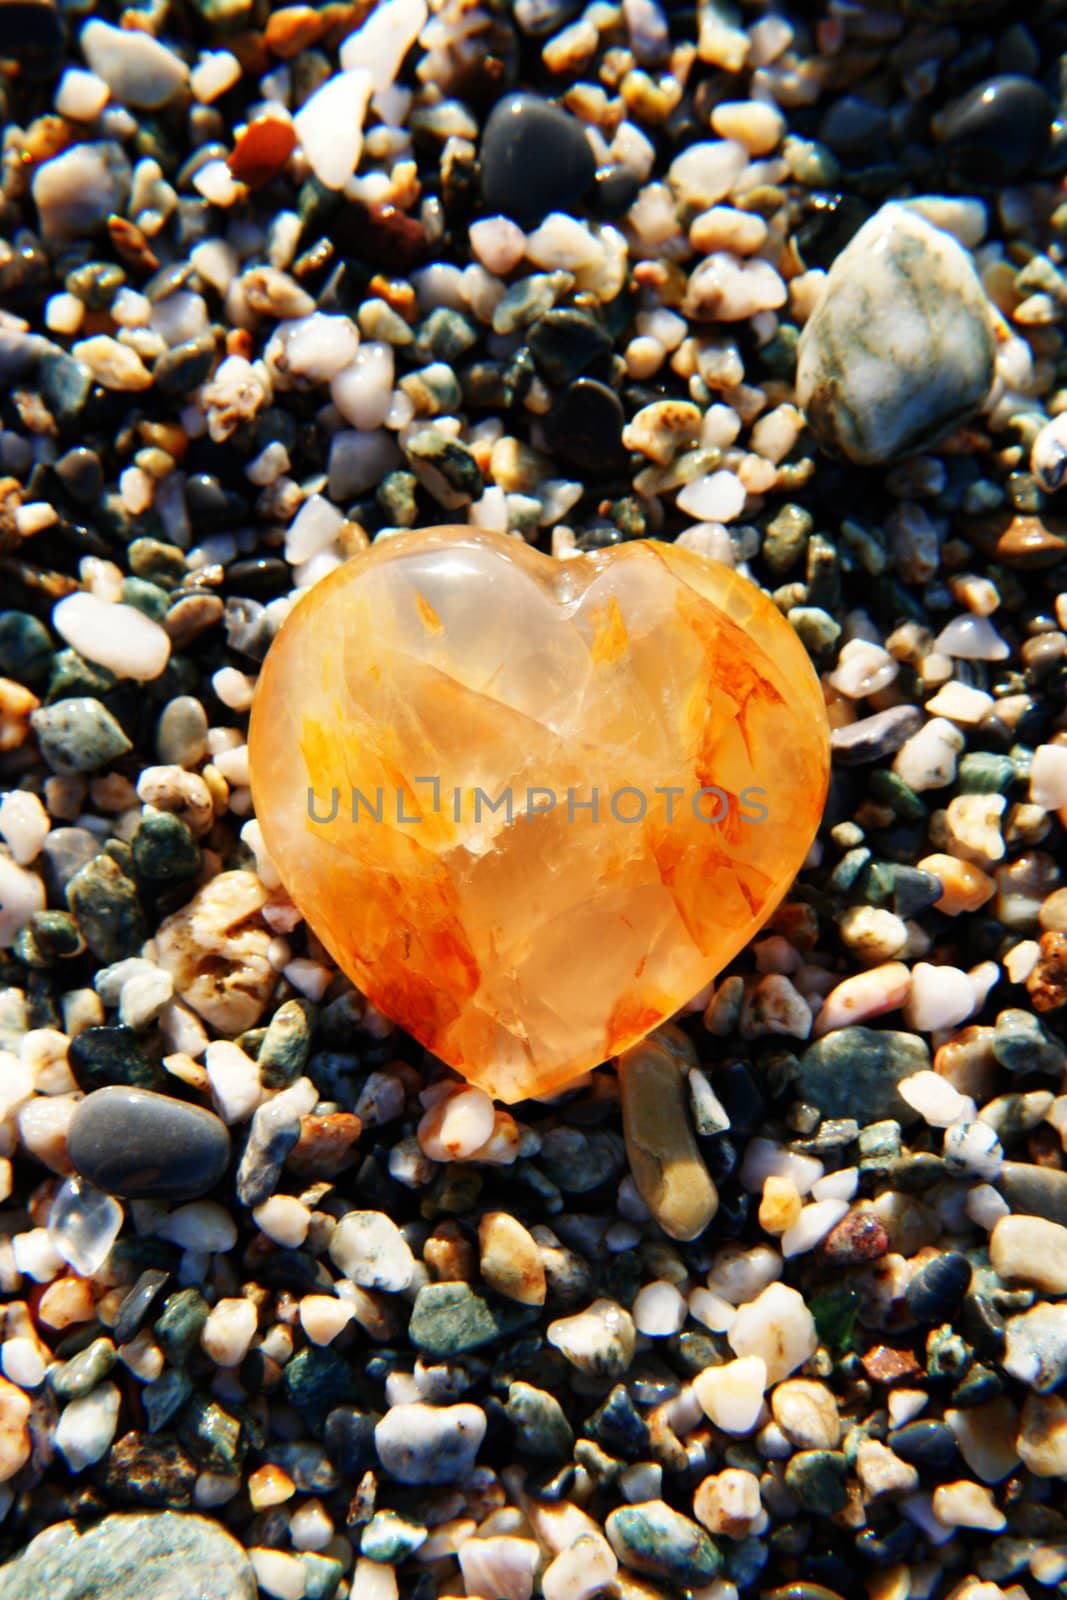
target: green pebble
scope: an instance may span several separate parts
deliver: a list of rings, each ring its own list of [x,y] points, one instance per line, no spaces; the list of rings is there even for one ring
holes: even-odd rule
[[[764,529],[761,555],[775,578],[781,577],[804,555],[814,524],[813,516],[803,507],[794,503],[788,503],[779,510]]]
[[[103,852],[84,865],[69,881],[65,890],[67,903],[91,952],[103,963],[112,963],[138,953],[148,934],[135,885],[110,853]]]
[[[68,1050],[69,1065],[79,1087],[87,1093],[107,1086],[125,1086],[159,1091],[166,1083],[166,1072],[147,1055],[136,1032],[130,1027],[117,1025],[87,1027],[72,1040]]]
[[[13,610],[0,612],[0,674],[32,687],[42,682],[47,675],[52,661],[54,647],[48,631],[40,621],[29,613]]]
[[[958,764],[958,784],[961,793],[1005,793],[1016,778],[1016,765],[1009,756],[980,751],[966,753]]]
[[[476,329],[468,318],[456,310],[443,306],[433,309],[417,326],[411,352],[416,361],[424,365],[437,361],[453,364],[476,345],[478,338]]]
[[[96,261],[77,267],[67,274],[64,287],[91,311],[107,310],[118,291],[126,282],[126,275],[123,269],[115,263]]]
[[[355,1402],[359,1396],[354,1370],[340,1353],[327,1347],[320,1348],[309,1346],[293,1357],[286,1365],[284,1371],[284,1389],[289,1402],[313,1431],[320,1431],[330,1411],[337,1407]]]
[[[112,762],[132,749],[132,744],[115,718],[98,699],[87,697],[75,697],[41,708],[31,714],[30,722],[45,760],[55,773],[66,775],[94,771]]]
[[[76,922],[68,911],[38,911],[32,915],[26,927],[20,931],[14,947],[17,957],[31,967],[49,968],[58,960],[74,957],[84,952],[86,946]]]
[[[715,1578],[722,1565],[718,1548],[703,1528],[659,1499],[616,1509],[606,1518],[605,1531],[618,1559],[633,1570],[685,1588],[704,1587]]]
[[[154,1325],[155,1337],[169,1362],[176,1366],[181,1366],[197,1344],[209,1313],[208,1303],[195,1287],[188,1287],[167,1297],[161,1314]]]
[[[289,1000],[282,1005],[274,1015],[265,1033],[257,1059],[262,1083],[267,1089],[282,1089],[294,1083],[304,1072],[308,1059],[311,1040],[311,1026],[308,1006],[305,1001]]]
[[[835,1030],[808,1046],[801,1056],[798,1091],[802,1099],[818,1107],[825,1117],[853,1117],[863,1125],[894,1117],[901,1123],[914,1123],[918,1116],[896,1090],[901,1079],[930,1068],[929,1048],[919,1036],[902,1032],[850,1026]]]
[[[375,498],[390,526],[413,528],[417,517],[417,498],[418,481],[413,473],[397,470],[386,475],[376,489]]]
[[[397,1564],[416,1552],[427,1539],[427,1529],[422,1524],[412,1521],[391,1510],[377,1511],[364,1528],[360,1544],[360,1554],[373,1561],[391,1565]]]
[[[811,656],[817,661],[825,657],[831,652],[841,633],[841,625],[822,608],[809,605],[793,606],[787,614],[787,619]]]
[[[913,789],[888,768],[878,768],[870,775],[869,786],[872,796],[884,804],[891,806],[898,816],[906,821],[922,821],[927,815],[927,809],[923,801]]]
[[[830,882],[833,889],[840,894],[848,893],[855,885],[870,863],[872,858],[871,850],[864,845],[848,851],[837,864],[831,875]]]
[[[131,841],[133,865],[138,877],[154,883],[167,883],[193,877],[199,872],[201,861],[200,849],[188,825],[174,813],[158,812],[145,815]]]
[[[1045,1032],[1037,1018],[1032,1013],[1018,1009],[1008,1009],[1000,1013],[996,1020],[992,1042],[993,1053],[1000,1064],[1011,1073],[1040,1073],[1057,1076],[1063,1072],[1067,1059],[1063,1044]]]
[[[240,1422],[216,1403],[195,1394],[178,1417],[176,1430],[179,1440],[193,1457],[210,1471],[232,1475],[248,1448]]]
[[[422,1287],[416,1297],[408,1329],[409,1340],[418,1349],[436,1357],[448,1358],[492,1343],[536,1320],[537,1309],[522,1307],[512,1302],[494,1305],[463,1281],[428,1284]]]
[[[159,1378],[146,1385],[142,1393],[150,1433],[160,1432],[187,1403],[192,1394],[192,1381],[184,1371],[176,1368],[169,1368],[163,1372]]]
[[[785,1485],[804,1509],[817,1515],[830,1516],[844,1509],[847,1502],[846,1482],[848,1470],[846,1458],[843,1452],[817,1449],[801,1451],[790,1460],[785,1469]]]
[[[38,368],[38,382],[43,400],[57,423],[70,428],[77,424],[81,418],[93,387],[93,378],[87,367],[64,350],[56,348],[43,355]]]
[[[345,1570],[340,1561],[311,1552],[300,1552],[300,1559],[305,1571],[304,1600],[334,1600]]]
[[[131,606],[154,621],[161,622],[170,605],[170,597],[166,591],[154,583],[135,577],[127,577],[122,582],[120,596],[122,602]]]
[[[127,557],[131,575],[168,590],[180,584],[186,576],[186,561],[184,552],[177,546],[149,536],[143,536],[134,540],[127,549]]]
[[[383,300],[377,297],[373,297],[361,303],[357,316],[357,322],[362,336],[368,340],[385,342],[398,347],[405,347],[414,343],[414,334],[408,323]]]
[[[547,1391],[521,1381],[512,1381],[509,1386],[505,1410],[523,1454],[540,1461],[561,1463],[569,1459],[573,1448],[574,1433],[557,1399]]]
[[[96,1339],[88,1346],[60,1367],[49,1372],[49,1383],[57,1400],[63,1403],[83,1397],[92,1391],[115,1366],[118,1357],[115,1346],[110,1338],[101,1337]]]
[[[118,681],[117,676],[105,668],[89,662],[72,649],[59,650],[53,658],[45,700],[48,705],[78,697],[89,697],[99,699],[113,689]]]

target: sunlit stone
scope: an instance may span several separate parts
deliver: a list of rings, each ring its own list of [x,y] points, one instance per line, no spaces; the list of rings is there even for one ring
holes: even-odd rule
[[[249,738],[253,796],[267,847],[299,909],[337,961],[376,1005],[460,1073],[506,1102],[552,1091],[643,1037],[706,984],[750,939],[786,892],[819,826],[828,777],[828,736],[821,692],[805,651],[775,606],[736,572],[669,545],[642,541],[556,563],[513,538],[467,528],[443,528],[383,539],[315,585],[295,607],[269,653],[257,688]]]

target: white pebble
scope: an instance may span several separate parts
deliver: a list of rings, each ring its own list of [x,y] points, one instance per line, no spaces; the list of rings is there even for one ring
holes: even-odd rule
[[[941,630],[934,642],[934,650],[945,655],[961,659],[992,661],[1005,660],[1010,653],[1007,643],[1001,638],[990,620],[985,617],[968,615],[955,618]]]
[[[293,564],[302,564],[334,541],[344,522],[343,514],[322,495],[314,494],[305,501],[287,532],[284,549],[286,560]]]
[[[849,1209],[847,1199],[825,1198],[803,1206],[796,1220],[781,1236],[780,1243],[783,1255],[787,1258],[805,1253],[815,1247],[847,1213]]]
[[[64,1458],[70,1473],[77,1475],[101,1459],[107,1451],[114,1437],[121,1401],[120,1391],[114,1383],[106,1381],[97,1385],[89,1394],[69,1402],[63,1410],[55,1427],[54,1443]]]
[[[489,1140],[493,1133],[495,1114],[492,1100],[484,1091],[470,1086],[445,1095],[429,1108],[418,1124],[417,1137],[423,1152],[432,1160],[442,1162],[465,1160]]]
[[[1035,749],[1030,768],[1030,801],[1048,811],[1055,811],[1067,805],[1067,746],[1055,744],[1042,744]]]
[[[283,1550],[264,1547],[250,1547],[248,1554],[259,1588],[274,1600],[302,1600],[306,1587],[306,1571],[299,1557]]]
[[[293,1195],[275,1194],[254,1209],[252,1215],[257,1227],[269,1238],[285,1248],[298,1248],[307,1237],[311,1215],[307,1207]]]
[[[526,236],[516,223],[503,216],[492,216],[472,223],[469,230],[470,245],[474,254],[489,272],[499,275],[507,275],[522,259],[526,250]]]
[[[35,1339],[18,1336],[5,1341],[0,1352],[0,1362],[5,1377],[20,1388],[30,1390],[37,1388],[43,1380],[46,1372],[46,1365],[41,1353],[41,1347]]]
[[[226,50],[202,53],[190,76],[190,86],[195,98],[202,104],[208,104],[218,98],[240,80],[242,70],[238,58]]]
[[[917,793],[933,788],[943,787],[955,779],[957,758],[965,746],[964,735],[950,722],[938,716],[930,720],[902,745],[893,762],[893,771]]]
[[[735,1436],[745,1436],[755,1428],[763,1407],[763,1398],[768,1382],[768,1371],[765,1361],[757,1355],[748,1355],[718,1366],[707,1367],[693,1378],[692,1388],[704,1412],[717,1427]]]
[[[107,83],[94,72],[76,68],[66,68],[56,91],[54,105],[59,115],[76,122],[91,122],[99,115],[108,101],[110,92]]]
[[[962,1120],[947,1128],[944,1140],[943,1152],[948,1167],[953,1174],[961,1172],[989,1181],[997,1177],[1002,1167],[1004,1158],[1002,1146],[992,1127],[979,1120]]]
[[[221,1298],[212,1308],[201,1332],[200,1341],[202,1349],[219,1368],[232,1368],[240,1365],[249,1349],[257,1327],[257,1312],[254,1303],[247,1298]]]
[[[394,360],[392,346],[380,341],[367,341],[358,346],[351,363],[333,376],[330,385],[330,394],[336,408],[352,427],[363,430],[373,430],[384,423],[391,407],[394,376]]]
[[[301,1325],[311,1343],[320,1346],[329,1345],[355,1317],[355,1309],[351,1303],[336,1296],[326,1295],[307,1295],[300,1302],[300,1317]]]
[[[37,795],[28,790],[7,791],[0,799],[0,835],[8,846],[15,862],[20,866],[27,866],[36,859],[51,827],[51,819]]]
[[[368,104],[374,85],[371,73],[362,67],[334,74],[312,94],[294,118],[294,125],[304,154],[315,175],[327,189],[341,190],[356,171],[363,147],[363,127]]]
[[[804,1364],[815,1351],[818,1342],[813,1317],[802,1296],[790,1286],[777,1282],[769,1285],[758,1297],[741,1308],[726,1337],[736,1356],[760,1356],[766,1364],[769,1384],[775,1384]]]
[[[632,1310],[633,1319],[638,1332],[651,1337],[666,1337],[679,1332],[685,1323],[687,1312],[686,1300],[674,1285],[664,1280],[658,1280],[642,1287],[634,1299]]]
[[[180,57],[144,30],[118,28],[95,18],[85,23],[80,34],[81,49],[91,69],[104,80],[117,100],[138,109],[157,109],[172,99],[187,80],[188,69]]]
[[[928,1032],[956,1025],[971,1016],[975,1009],[975,994],[967,974],[956,967],[919,962],[912,969],[911,988],[902,1012],[907,1026],[917,1031]]]
[[[374,92],[380,93],[393,85],[405,56],[427,22],[428,8],[425,0],[390,0],[385,4],[377,5],[364,22],[344,40],[339,51],[340,64],[345,70],[362,69],[369,74]]]
[[[170,640],[165,630],[133,606],[107,603],[88,593],[75,593],[64,598],[53,608],[52,623],[63,639],[85,658],[114,672],[119,676],[145,681],[155,679],[163,672],[170,655]]]
[[[250,1117],[262,1101],[263,1093],[257,1064],[235,1044],[226,1040],[216,1040],[207,1045],[205,1056],[205,1064],[213,1095],[216,1110],[223,1121],[230,1125],[243,1121]]]
[[[333,1231],[329,1246],[330,1254],[347,1278],[364,1288],[398,1292],[408,1288],[414,1279],[416,1264],[411,1249],[396,1224],[384,1212],[353,1210],[344,1216]]]
[[[727,523],[736,519],[744,508],[746,497],[745,487],[734,472],[726,470],[718,470],[692,480],[678,493],[676,502],[680,510],[702,522]]]
[[[703,210],[728,195],[748,163],[748,153],[743,145],[730,138],[714,141],[700,141],[690,144],[672,161],[667,176],[672,190],[682,203],[693,210]]]
[[[179,1207],[165,1218],[156,1229],[157,1235],[179,1245],[182,1249],[208,1254],[223,1253],[233,1248],[237,1237],[236,1225],[228,1210],[218,1202],[198,1199]]]
[[[915,1109],[929,1126],[948,1128],[954,1123],[974,1117],[976,1110],[973,1099],[958,1092],[945,1076],[930,1070],[922,1070],[898,1082],[898,1091],[904,1100]]]

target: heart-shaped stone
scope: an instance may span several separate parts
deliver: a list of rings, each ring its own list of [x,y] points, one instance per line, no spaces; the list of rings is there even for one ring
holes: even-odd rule
[[[377,543],[315,585],[294,607],[267,656],[255,695],[249,738],[252,791],[266,846],[298,908],[345,972],[379,1008],[455,1069],[505,1102],[551,1092],[639,1039],[679,1008],[737,954],[783,898],[817,831],[829,778],[829,734],[819,682],[792,628],[756,586],[724,566],[659,542],[636,542],[558,563],[511,537],[458,526],[400,535]]]

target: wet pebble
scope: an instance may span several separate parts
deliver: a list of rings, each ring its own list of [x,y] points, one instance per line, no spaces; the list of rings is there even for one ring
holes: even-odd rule
[[[82,1176],[105,1192],[133,1198],[187,1199],[206,1193],[219,1181],[229,1160],[230,1142],[223,1122],[202,1108],[145,1090],[115,1086],[95,1090],[78,1105],[67,1140],[72,1163]]]
[[[597,162],[580,122],[558,106],[533,94],[510,95],[498,101],[486,123],[481,140],[481,197],[486,211],[510,217],[525,229],[536,225],[550,212],[571,210],[593,182]]]

